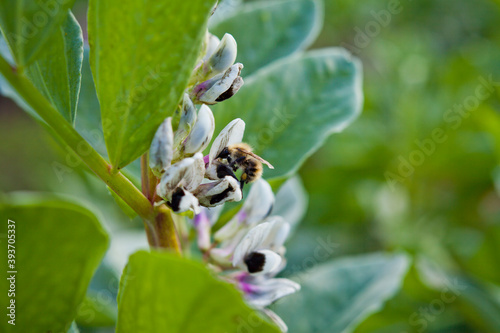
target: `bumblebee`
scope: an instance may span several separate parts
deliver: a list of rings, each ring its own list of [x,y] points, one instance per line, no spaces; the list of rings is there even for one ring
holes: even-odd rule
[[[261,177],[263,172],[263,168],[262,164],[266,164],[271,169],[275,168],[268,162],[252,152],[252,148],[246,143],[239,143],[237,144],[230,145],[222,150],[217,157],[219,159],[223,159],[227,160],[229,168],[226,168],[225,172],[230,174],[234,177],[234,172],[241,168],[243,172],[239,181],[242,189],[244,184],[253,182]],[[233,172],[230,171],[231,168]]]

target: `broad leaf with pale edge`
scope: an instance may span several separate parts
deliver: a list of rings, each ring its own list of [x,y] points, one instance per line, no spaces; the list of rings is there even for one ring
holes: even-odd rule
[[[236,39],[238,46],[238,52],[237,61],[245,65],[242,75],[247,75],[279,58],[289,55],[299,50],[306,49],[316,38],[321,28],[323,20],[323,6],[321,1],[315,0],[287,0],[273,2],[265,1],[250,3],[233,12],[229,16],[210,25],[210,32],[221,38],[226,33],[231,33]]]
[[[88,23],[90,50],[90,60],[98,97],[100,102],[104,134],[109,156],[114,168],[122,168],[146,152],[158,127],[164,119],[173,113],[186,86],[200,51],[202,39],[206,30],[206,24],[215,0],[174,0],[168,1],[146,0],[129,0],[124,2],[117,0],[91,0],[89,4]]]
[[[235,97],[216,105],[214,113],[218,132],[233,119],[239,117],[246,122],[244,141],[253,146],[256,153],[274,165],[274,170],[265,169],[264,174],[265,179],[286,177],[297,170],[306,158],[318,149],[330,134],[341,131],[354,120],[361,111],[362,103],[362,71],[360,62],[343,49],[332,48],[309,52],[303,55],[292,57],[276,62],[245,79],[245,84]]]
[[[0,26],[4,36],[5,36],[18,66],[25,67],[30,64],[34,60],[38,53],[44,49],[53,47],[47,43],[53,32],[62,24],[66,17],[69,9],[73,6],[74,0],[51,1],[15,0],[2,0],[0,3]]]
[[[139,251],[131,256],[122,276],[118,298],[118,318],[117,333],[147,333],[154,332],[185,333],[255,332],[264,333],[271,332],[276,333],[281,332],[273,324],[269,323],[244,303],[242,296],[233,286],[217,279],[201,264],[166,253],[151,253],[144,251]]]
[[[16,326],[8,325],[6,315],[0,323],[0,332],[67,332],[77,313],[78,307],[84,298],[88,284],[106,249],[108,242],[108,237],[93,213],[74,202],[47,195],[37,195],[17,194],[8,196],[8,200],[0,202],[0,217],[2,221],[2,229],[1,254],[3,258],[0,267],[4,273],[13,269],[7,266],[7,249],[8,219],[15,221],[15,258],[16,284],[15,288]],[[0,288],[6,292],[9,288],[8,281],[3,277],[0,281]],[[0,301],[1,309],[6,309],[9,301],[6,294]]]
[[[36,61],[26,68],[26,74],[36,87],[69,122],[74,123],[76,114],[76,109],[80,88],[82,63],[83,57],[83,40],[81,28],[73,15],[69,13],[64,24],[56,29],[48,41],[50,48],[45,48],[39,55]]]
[[[357,257],[339,259],[332,262],[320,265],[294,278],[302,286],[301,291],[276,304],[275,310],[285,321],[288,325],[291,333],[298,332],[318,333],[329,332],[343,333],[350,332],[361,322],[371,314],[379,310],[387,300],[391,298],[400,288],[409,266],[409,258],[403,254],[394,255],[378,254],[371,254]]]

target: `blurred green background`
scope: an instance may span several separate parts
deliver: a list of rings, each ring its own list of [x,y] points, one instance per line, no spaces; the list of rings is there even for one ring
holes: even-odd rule
[[[309,198],[308,212],[298,230],[288,244],[289,273],[294,273],[304,260],[312,255],[319,237],[330,237],[336,245],[331,257],[385,250],[404,250],[414,255],[414,264],[405,281],[403,290],[382,309],[357,328],[356,332],[494,332],[500,320],[500,31],[500,1],[484,0],[401,0],[397,11],[387,17],[392,1],[383,0],[353,1],[341,0],[325,0],[325,25],[313,48],[342,45],[362,60],[364,67],[364,109],[360,117],[342,133],[333,135],[327,142],[301,169],[300,174]],[[140,226],[140,222],[128,219],[120,210],[102,184],[86,173],[73,156],[59,147],[45,130],[12,102],[0,97],[0,188],[3,193],[20,190],[54,191],[74,194],[100,208],[105,217],[129,228]],[[443,289],[425,278],[423,267],[431,263],[440,267],[452,280],[457,279],[466,287],[453,301],[437,303],[435,299],[441,299]],[[75,5],[76,16],[84,23],[86,3],[82,1]],[[75,167],[60,169],[73,163]]]

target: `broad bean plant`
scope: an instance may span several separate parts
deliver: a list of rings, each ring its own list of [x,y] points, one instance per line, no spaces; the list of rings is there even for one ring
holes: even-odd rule
[[[321,29],[323,5],[320,0],[294,0],[251,2],[200,0],[89,0],[85,35],[71,11],[74,0],[1,0],[0,5],[0,89],[49,131],[68,157],[73,158],[107,187],[118,205],[144,229],[140,236],[150,247],[129,255],[128,250],[117,251],[128,263],[122,266],[116,303],[92,297],[96,269],[108,266],[117,252],[114,246],[104,255],[118,237],[101,216],[108,216],[77,198],[50,193],[11,193],[2,197],[2,221],[16,221],[17,265],[15,325],[2,319],[0,326],[4,332],[77,332],[79,328],[111,327],[118,332],[349,332],[397,290],[408,265],[405,255],[376,255],[323,264],[300,275],[282,276],[287,263],[285,244],[297,229],[306,207],[306,194],[296,173],[307,157],[317,150],[332,133],[340,132],[359,115],[362,105],[361,63],[342,48],[309,49]],[[52,165],[61,182],[75,167],[59,162]]]

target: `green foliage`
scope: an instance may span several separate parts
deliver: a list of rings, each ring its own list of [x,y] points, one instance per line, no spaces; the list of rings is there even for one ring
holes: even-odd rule
[[[288,324],[292,328],[289,332],[350,332],[369,315],[383,307],[384,302],[392,297],[399,289],[409,266],[409,258],[405,255],[372,254],[353,258],[347,258],[320,265],[295,277],[302,287],[300,292],[277,304],[276,311]]]
[[[36,59],[37,53],[52,46],[49,40],[66,18],[69,10],[73,4],[75,0],[70,0],[59,2],[48,2],[28,0],[5,0],[0,3],[0,24],[3,34],[7,40],[11,50],[18,65],[23,68],[27,66]]]
[[[320,147],[328,136],[345,128],[360,113],[362,100],[361,91],[361,64],[342,49],[325,49],[306,53],[301,56],[292,57],[275,63],[247,78],[244,88],[238,93],[237,97],[220,104],[215,109],[217,132],[233,119],[239,117],[246,122],[245,141],[254,147],[255,151],[274,166],[275,170],[266,170],[265,178],[281,178],[295,173],[305,159]]]
[[[7,234],[7,219],[15,221],[15,261],[16,281],[15,286],[16,316],[16,325],[12,326],[4,319],[0,325],[3,332],[60,332],[68,330],[84,297],[89,282],[107,247],[108,237],[95,216],[91,211],[71,201],[48,195],[35,195],[19,194],[10,195],[9,199],[1,203],[0,216],[3,222],[3,234]],[[9,285],[7,279],[1,279],[0,284],[3,290],[9,290]],[[7,266],[7,260],[1,260],[2,272],[13,270]],[[3,258],[7,258],[7,247],[4,242],[1,250]],[[3,296],[1,303],[2,308],[6,309],[8,300]]]
[[[187,83],[200,50],[201,40],[205,33],[206,25],[214,1],[205,0],[185,1],[178,0],[164,2],[152,1],[103,1],[91,0],[89,6],[88,22],[89,26],[90,60],[101,111],[104,134],[110,160],[114,168],[119,169],[136,159],[148,149],[154,134],[161,122],[175,110]]]
[[[118,298],[119,307],[117,333],[147,333],[157,331],[167,332],[192,333],[205,332],[209,333],[234,332],[251,329],[260,332],[279,332],[279,330],[269,323],[244,303],[239,292],[231,285],[216,279],[203,265],[165,253],[151,253],[140,251],[131,256],[122,276]],[[145,283],[148,281],[156,281],[156,283]]]
[[[101,295],[97,292],[88,292],[86,295],[78,310],[75,320],[78,325],[85,327],[112,327],[116,325],[117,313],[116,304],[115,304],[101,300]]]
[[[26,74],[36,87],[67,120],[72,123],[75,122],[77,102],[80,90],[81,74],[83,55],[83,41],[82,32],[80,26],[74,17],[70,12],[62,26],[57,28],[52,34],[47,42],[50,47],[45,48],[34,62],[26,68]]]
[[[314,41],[321,28],[323,17],[323,9],[322,2],[315,0],[287,0],[283,1],[261,1],[243,5],[228,16],[210,25],[210,32],[222,38],[224,33],[231,33],[235,38],[238,44],[238,52],[237,61],[244,64],[243,76],[247,76],[252,73],[275,60],[289,55],[297,51],[307,49]]]

